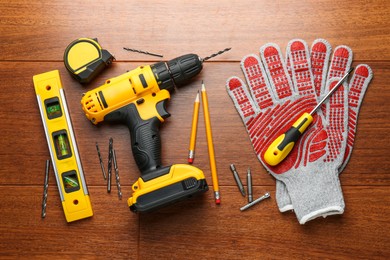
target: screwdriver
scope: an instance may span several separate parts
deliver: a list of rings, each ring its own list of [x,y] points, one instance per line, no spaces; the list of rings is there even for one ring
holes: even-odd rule
[[[313,115],[324,102],[341,86],[343,82],[350,74],[354,68],[351,68],[337,83],[328,93],[316,106],[310,113],[304,113],[292,126],[289,130],[278,137],[273,141],[266,151],[264,155],[264,159],[269,165],[274,166],[278,165],[282,161],[284,160],[291,151],[293,149],[294,145],[307,128],[313,121]]]

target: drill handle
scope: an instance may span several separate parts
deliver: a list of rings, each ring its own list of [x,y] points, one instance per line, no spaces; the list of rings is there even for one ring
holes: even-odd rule
[[[161,123],[157,117],[154,117],[145,121],[140,121],[136,124],[129,125],[129,128],[131,136],[131,143],[133,155],[137,165],[142,175],[143,175],[149,172],[154,171],[161,167],[161,140],[159,130]]]
[[[132,103],[106,115],[105,120],[125,123],[129,128],[131,139],[131,145],[134,158],[142,176],[161,167],[161,140],[159,130],[161,123],[157,116],[146,120],[141,118],[135,105]]]

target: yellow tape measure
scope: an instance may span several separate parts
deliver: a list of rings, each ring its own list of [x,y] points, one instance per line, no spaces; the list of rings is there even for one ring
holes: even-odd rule
[[[65,51],[64,56],[64,60],[65,66],[71,75],[77,80],[81,83],[88,83],[94,79],[97,75],[109,65],[110,65],[115,58],[106,50],[102,49],[97,40],[98,39],[81,38],[76,40],[69,44]]]
[[[68,109],[58,70],[48,72],[33,76],[34,85],[40,112],[51,157],[64,212],[67,222],[73,221],[89,217],[93,215],[92,208],[77,147]]]

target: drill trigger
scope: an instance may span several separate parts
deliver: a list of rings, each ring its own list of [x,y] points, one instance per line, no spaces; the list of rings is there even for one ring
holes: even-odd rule
[[[171,115],[166,109],[166,103],[167,99],[161,101],[156,104],[156,109],[159,115],[164,119],[165,119],[171,116]]]

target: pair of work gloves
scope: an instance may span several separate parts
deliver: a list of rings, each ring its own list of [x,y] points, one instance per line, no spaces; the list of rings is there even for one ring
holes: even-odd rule
[[[261,163],[276,180],[276,200],[281,213],[293,209],[301,225],[320,216],[343,214],[345,206],[339,175],[348,163],[353,147],[359,110],[366,90],[373,76],[371,68],[367,65],[361,64],[356,67],[349,82],[345,81],[315,113],[313,122],[297,142],[289,155],[279,165],[271,166],[264,161],[264,153],[272,142],[283,133],[305,112],[310,112],[318,103],[350,69],[352,61],[352,50],[344,45],[336,47],[332,55],[331,45],[324,39],[315,40],[310,49],[304,40],[294,39],[288,43],[285,60],[278,45],[272,43],[266,44],[260,48],[260,57],[253,54],[244,57],[240,63],[248,86],[238,77],[229,78],[226,84],[227,90],[244,124],[256,154]]]

